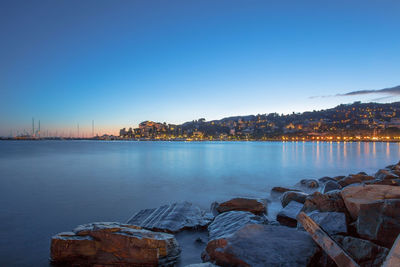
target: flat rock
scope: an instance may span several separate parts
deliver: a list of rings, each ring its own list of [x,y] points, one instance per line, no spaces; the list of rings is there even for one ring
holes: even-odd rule
[[[283,187],[273,187],[271,190],[272,193],[283,193],[289,191],[301,191],[296,189],[291,189]]]
[[[217,239],[228,236],[232,234],[245,225],[250,224],[265,224],[269,221],[263,216],[257,216],[252,213],[243,211],[229,211],[231,212],[226,212],[219,215],[215,217],[214,221],[208,226],[209,236],[209,240]]]
[[[296,227],[297,225],[297,216],[303,208],[303,204],[299,203],[295,201],[292,201],[284,208],[277,214],[277,221],[282,225],[288,226],[291,227]]]
[[[308,194],[302,192],[294,191],[288,191],[284,193],[283,194],[280,199],[281,201],[282,207],[286,207],[291,201],[295,201],[303,204],[305,201],[308,195]]]
[[[188,202],[183,202],[181,203],[174,203],[170,205],[165,205],[158,208],[146,209],[140,211],[133,215],[131,219],[128,220],[128,224],[136,225],[149,230],[159,231],[175,233],[183,230],[201,228],[205,228],[212,220],[213,216],[203,211],[198,207]]]
[[[366,267],[381,266],[385,259],[389,251],[388,249],[377,245],[369,241],[349,236],[343,236],[339,235],[334,237],[335,241],[337,241],[346,252],[362,267]]]
[[[319,249],[308,233],[291,228],[281,226],[252,224],[248,224],[237,231],[233,234],[227,237],[213,240],[208,243],[204,253],[202,255],[203,261],[209,261],[221,266],[256,267],[266,266],[287,267],[297,267],[312,266],[315,256]]]
[[[96,265],[125,266],[173,266],[176,262],[180,253],[179,245],[173,235],[165,233],[160,233],[142,229],[136,226],[117,223],[93,223],[79,226],[71,232],[60,233],[52,237],[51,244],[51,260],[53,264],[63,264],[69,266],[92,266]]]
[[[357,219],[361,204],[369,204],[373,203],[377,201],[388,199],[400,199],[400,187],[395,186],[383,185],[363,185],[361,186],[346,187],[341,191],[341,195],[343,199],[347,209],[354,220]]]
[[[255,199],[241,198],[235,198],[217,205],[216,209],[218,213],[222,213],[230,211],[247,211],[252,213],[256,215],[260,215],[268,213],[265,205],[259,201]]]
[[[345,206],[339,190],[333,190],[335,191],[330,191],[322,195],[320,192],[315,192],[311,195],[308,196],[304,204],[302,211],[308,213],[317,210],[323,212],[346,212],[346,208]]]
[[[317,212],[315,211],[307,215],[316,222],[322,229],[330,235],[334,235],[342,233],[344,234],[347,233],[346,215],[344,213],[338,212]],[[297,229],[304,229],[300,223],[298,223],[297,227],[299,228]]]
[[[362,237],[373,241],[376,243],[386,247],[391,248],[395,240],[400,233],[400,199],[384,199],[386,200],[381,200],[370,203],[361,204],[359,208],[357,222],[356,220],[357,233]]]

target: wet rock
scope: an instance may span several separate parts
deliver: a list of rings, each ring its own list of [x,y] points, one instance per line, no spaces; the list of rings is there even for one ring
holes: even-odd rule
[[[351,257],[362,267],[366,267],[381,266],[385,259],[388,253],[388,249],[377,245],[369,241],[349,236],[343,236],[339,235],[333,237]]]
[[[399,179],[400,177],[392,172],[388,170],[384,169],[381,169],[375,174],[375,178],[378,180],[395,179]]]
[[[291,189],[283,187],[274,187],[271,189],[271,193],[284,193],[288,191],[301,191],[296,189]]]
[[[295,201],[303,204],[305,201],[308,195],[308,194],[301,192],[291,191],[287,191],[282,195],[280,200],[281,200],[282,207],[286,207],[291,201]]]
[[[335,178],[327,177],[321,177],[323,178],[320,178],[317,180],[321,183],[327,183],[329,181],[336,181]]]
[[[303,186],[309,188],[318,188],[319,186],[319,184],[317,180],[313,179],[304,179],[300,181],[300,186]]]
[[[340,184],[335,181],[328,181],[324,186],[323,190],[321,191],[324,193],[326,193],[330,191],[337,190],[339,190],[343,187]]]
[[[206,263],[202,263],[194,264],[187,265],[184,267],[216,267],[218,266],[211,263],[207,262]]]
[[[72,232],[60,233],[52,237],[51,244],[51,261],[55,264],[62,264],[70,266],[90,266],[97,265],[124,266],[173,266],[176,262],[180,253],[179,245],[173,235],[165,233],[160,233],[142,229],[136,226],[117,223],[94,223],[79,226]]]
[[[361,183],[366,182],[364,181],[374,180],[374,177],[366,175],[362,173],[358,173],[360,174],[352,174],[339,180],[338,183],[340,186],[345,187],[352,184]]]
[[[330,235],[334,235],[342,233],[347,233],[346,215],[344,213],[338,212],[317,212],[315,211],[308,215],[312,219],[320,226]],[[297,229],[304,229],[300,223],[298,223],[297,227],[299,228]]]
[[[133,215],[131,219],[129,219],[128,224],[137,225],[146,229],[173,233],[187,229],[205,228],[211,221],[213,216],[206,213],[196,206],[188,202],[183,202],[181,203],[174,203],[170,205],[165,205],[158,208],[146,209],[140,211]]]
[[[330,191],[322,195],[320,192],[315,192],[311,195],[307,197],[302,210],[307,213],[317,210],[323,212],[346,212],[346,208],[345,206],[339,190],[333,190],[335,191]]]
[[[354,220],[357,219],[361,204],[362,205],[371,204],[377,201],[388,199],[400,199],[400,188],[395,186],[381,185],[365,185],[361,186],[345,187],[340,193],[343,199],[347,209]]]
[[[277,214],[277,221],[282,225],[284,225],[290,227],[296,227],[297,225],[297,216],[303,208],[303,204],[299,203],[295,201],[292,201],[284,208]]]
[[[400,186],[400,179],[388,179],[380,180],[374,179],[376,180],[372,180],[365,183],[366,184],[384,185],[399,186]]]
[[[373,202],[362,204],[360,206],[356,223],[357,229],[357,233],[362,237],[373,241],[376,243],[388,248],[392,247],[395,240],[400,233],[400,199],[388,199],[384,200],[380,200]]]
[[[247,211],[252,213],[256,215],[260,215],[268,213],[267,212],[266,205],[263,203],[255,199],[239,198],[235,198],[217,205],[216,209],[218,213],[222,213],[230,211]]]
[[[213,240],[208,243],[204,253],[202,255],[203,261],[209,261],[221,266],[237,266],[241,267],[258,266],[268,266],[297,267],[311,266],[314,260],[315,255],[319,249],[312,239],[306,232],[282,226],[250,224],[243,227],[228,237]]]
[[[338,181],[346,177],[347,176],[336,176],[332,178],[335,179],[337,181]]]
[[[209,240],[218,239],[232,234],[245,225],[250,224],[265,224],[269,221],[264,217],[255,215],[252,213],[244,211],[229,211],[231,212],[226,212],[219,215],[215,217],[214,221],[208,226],[209,236]]]

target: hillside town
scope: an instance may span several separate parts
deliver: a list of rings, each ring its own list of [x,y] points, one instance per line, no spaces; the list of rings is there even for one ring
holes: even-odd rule
[[[341,141],[400,141],[400,102],[396,102],[387,104],[354,102],[353,104],[343,104],[330,109],[300,113],[294,113],[286,115],[274,113],[243,116],[230,117],[219,120],[207,121],[203,118],[178,125],[149,121],[140,123],[138,128],[124,128],[120,130],[120,139],[148,140],[184,140],[188,141],[219,140],[233,141],[238,140],[302,140]]]

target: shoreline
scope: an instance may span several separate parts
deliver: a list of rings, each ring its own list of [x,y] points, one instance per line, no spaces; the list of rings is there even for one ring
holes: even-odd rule
[[[53,263],[80,263],[81,259],[98,264],[114,263],[116,255],[124,263],[140,262],[153,256],[149,266],[168,266],[176,264],[183,266],[180,262],[180,257],[185,258],[189,254],[197,253],[204,263],[198,266],[244,266],[280,264],[294,266],[333,266],[334,262],[314,242],[298,221],[298,216],[302,211],[309,216],[345,251],[361,266],[381,266],[396,238],[400,233],[400,163],[379,170],[373,175],[362,172],[345,176],[327,177],[316,179],[304,179],[289,188],[279,187],[272,188],[269,198],[262,199],[234,198],[221,203],[212,202],[209,211],[202,210],[189,202],[175,203],[137,212],[125,223],[93,223],[79,226],[72,232],[58,234],[52,237],[51,254]],[[120,244],[128,241],[137,245],[138,236],[150,245],[155,239],[163,252],[169,246],[165,255],[158,255],[155,259],[152,253],[139,256],[127,253],[130,248]],[[82,250],[88,248],[80,240],[90,240],[93,236],[99,243],[89,258],[80,254]],[[271,218],[269,208],[274,203],[280,203],[282,207],[278,213]],[[111,239],[119,244],[112,254],[105,253]],[[148,251],[147,245],[140,244],[142,250]],[[274,245],[284,243],[284,247]],[[105,246],[98,251],[98,246]]]

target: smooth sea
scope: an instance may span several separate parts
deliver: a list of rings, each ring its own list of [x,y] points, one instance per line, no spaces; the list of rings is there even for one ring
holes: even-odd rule
[[[98,221],[115,221],[126,222],[132,214],[142,209],[157,207],[164,204],[179,201],[190,201],[207,210],[213,201],[222,201],[234,197],[268,198],[270,189],[275,186],[290,186],[305,178],[319,178],[325,176],[345,175],[362,171],[372,174],[378,169],[400,161],[400,144],[396,143],[257,142],[164,142],[106,141],[0,141],[0,266],[48,266],[50,237],[59,232],[72,230],[76,225]]]

